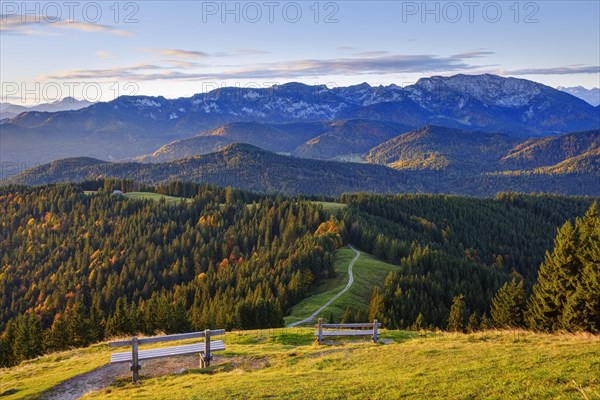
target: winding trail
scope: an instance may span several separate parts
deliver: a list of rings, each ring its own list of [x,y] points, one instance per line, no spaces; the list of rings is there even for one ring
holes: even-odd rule
[[[104,389],[112,385],[118,376],[128,377],[129,371],[128,365],[124,364],[106,364],[92,371],[75,376],[62,382],[51,389],[41,394],[40,399],[47,400],[74,400],[79,398],[92,391]],[[197,367],[197,357],[191,357],[184,356],[180,357],[174,357],[168,362],[164,361],[159,365],[160,360],[151,360],[146,363],[156,363],[156,365],[151,365],[146,369],[153,372],[148,374],[150,376],[161,376],[167,374],[185,370],[182,366],[188,368],[193,368]],[[330,299],[322,306],[306,319],[290,324],[286,327],[294,327],[306,323],[310,323],[315,317],[351,288],[354,278],[352,270],[355,263],[362,253],[349,244],[348,246],[356,254],[349,264],[348,269],[348,282],[344,288]]]
[[[310,323],[314,318],[341,296],[346,292],[347,292],[352,285],[354,280],[352,269],[355,263],[362,253],[356,249],[352,246],[348,244],[348,247],[353,250],[356,254],[355,256],[349,264],[348,271],[349,279],[347,284],[344,289],[343,289],[335,295],[322,306],[306,319],[292,323],[287,326],[288,328],[295,327],[302,324],[306,323]]]

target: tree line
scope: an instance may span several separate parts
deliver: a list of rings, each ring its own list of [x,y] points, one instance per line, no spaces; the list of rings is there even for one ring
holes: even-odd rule
[[[347,212],[355,222],[349,232],[380,257],[399,264],[400,268],[388,275],[383,285],[374,289],[368,312],[368,319],[377,318],[390,328],[438,328],[456,331],[469,331],[492,328],[526,328],[544,332],[567,331],[600,332],[600,221],[596,203],[590,198],[564,198],[552,196],[529,196],[504,193],[495,200],[484,200],[444,197],[420,196],[401,196],[389,197],[364,195],[344,196],[349,208]],[[552,245],[552,225],[565,220]]]

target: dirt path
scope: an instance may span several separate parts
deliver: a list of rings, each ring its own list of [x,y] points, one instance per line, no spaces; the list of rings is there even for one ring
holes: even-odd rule
[[[314,318],[330,305],[348,290],[352,285],[354,281],[352,270],[355,263],[361,255],[360,251],[359,251],[352,246],[348,245],[349,248],[353,250],[356,254],[355,256],[349,264],[348,272],[349,278],[348,282],[344,289],[343,289],[335,295],[333,297],[306,319],[292,323],[287,326],[288,328],[297,326],[305,323],[309,323],[314,320]]]
[[[79,375],[62,382],[56,386],[50,391],[42,395],[40,398],[46,400],[74,400],[79,398],[89,392],[105,388],[111,385],[118,376],[129,374],[129,365],[124,363],[122,364],[107,364],[87,373]]]
[[[60,383],[47,392],[41,395],[39,399],[48,400],[74,400],[79,398],[92,391],[104,389],[114,384],[117,378],[127,380],[131,380],[131,374],[128,363],[121,363],[119,364],[107,364],[87,373],[81,374]],[[159,376],[175,373],[182,372],[188,369],[199,368],[199,362],[198,356],[183,356],[144,361],[142,365],[141,378]]]

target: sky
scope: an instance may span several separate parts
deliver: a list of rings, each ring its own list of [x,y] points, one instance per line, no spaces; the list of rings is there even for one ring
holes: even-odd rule
[[[187,97],[223,86],[262,87],[293,81],[333,86],[345,86],[366,82],[372,85],[410,85],[424,76],[489,73],[533,80],[553,87],[566,86],[600,87],[600,1],[332,1],[250,1],[234,2],[212,1],[50,1],[30,2],[1,0],[0,5],[0,101],[27,105],[54,101],[70,96],[91,101],[109,101],[121,95],[150,95],[170,98]]]

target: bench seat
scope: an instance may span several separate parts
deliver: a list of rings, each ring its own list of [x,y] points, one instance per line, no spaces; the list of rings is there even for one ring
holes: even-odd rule
[[[140,350],[138,353],[138,359],[139,361],[164,357],[204,353],[205,349],[205,343],[196,343],[192,344],[177,346],[145,350]],[[132,362],[132,351],[113,353],[111,356],[110,363]],[[221,339],[216,341],[211,341],[210,348],[211,352],[225,349],[224,343]]]
[[[322,336],[372,336],[373,334],[373,330],[327,330],[329,331],[323,330],[322,332]],[[315,335],[319,336],[318,335],[318,331],[315,331]]]

